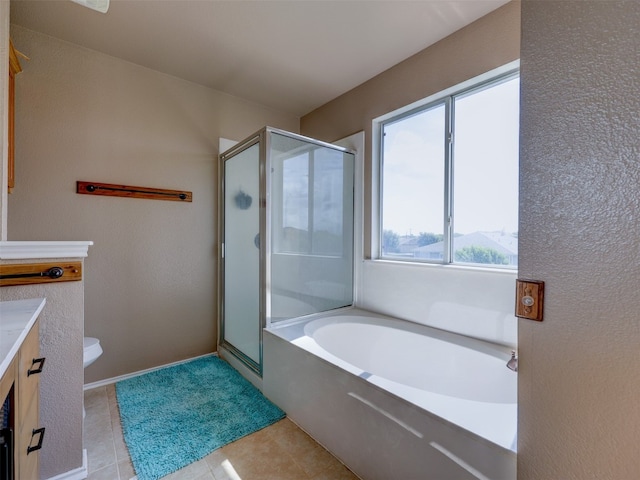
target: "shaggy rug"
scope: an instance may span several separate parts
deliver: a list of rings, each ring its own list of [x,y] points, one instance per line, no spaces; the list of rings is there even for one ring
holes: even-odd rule
[[[255,387],[224,361],[214,356],[207,356],[189,362],[165,368],[121,381],[116,384],[116,391],[124,437],[138,480],[155,480],[204,457],[216,449],[265,427],[283,418],[285,413],[268,400]]]

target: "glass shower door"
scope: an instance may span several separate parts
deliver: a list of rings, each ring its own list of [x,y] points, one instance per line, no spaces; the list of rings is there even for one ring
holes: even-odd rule
[[[280,130],[266,127],[222,155],[222,222],[221,329],[220,342],[223,354],[230,353],[257,374],[262,375],[262,329],[289,319],[351,305],[353,300],[354,155],[342,148]]]
[[[224,265],[222,341],[237,356],[258,372],[261,361],[260,267],[259,231],[260,227],[260,143],[255,143],[224,161],[224,222],[223,245]]]
[[[269,292],[267,310],[267,324],[271,325],[281,321],[347,306],[353,304],[354,196],[354,155],[338,147],[283,132],[270,132],[269,145],[270,203],[267,207],[270,245],[267,255]]]

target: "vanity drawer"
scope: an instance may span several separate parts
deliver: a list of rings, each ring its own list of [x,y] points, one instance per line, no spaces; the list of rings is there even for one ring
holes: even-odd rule
[[[39,451],[38,444],[42,445],[44,431],[39,431],[39,389],[40,373],[44,365],[44,361],[39,354],[39,321],[36,321],[25,339],[20,351],[17,383],[19,391],[19,396],[17,401],[18,423],[19,435],[16,443],[17,451],[17,470],[21,479],[36,479],[39,475]]]
[[[42,444],[44,432],[38,432],[39,424],[39,403],[37,397],[30,404],[25,414],[24,422],[20,424],[19,444],[17,445],[18,451],[17,459],[21,479],[34,479],[38,478],[39,450],[33,448],[38,446],[38,443]]]
[[[25,417],[31,405],[34,401],[38,404],[40,371],[44,365],[44,361],[39,355],[39,322],[37,321],[31,329],[24,342],[20,351],[20,358],[18,382],[20,391],[19,410],[19,425],[24,425]],[[36,424],[33,428],[37,428]]]

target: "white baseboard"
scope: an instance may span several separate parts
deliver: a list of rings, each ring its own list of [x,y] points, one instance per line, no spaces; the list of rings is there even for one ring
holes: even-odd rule
[[[116,377],[106,379],[95,382],[84,384],[84,391],[112,384],[147,373],[168,367],[181,364],[200,358],[211,356],[218,356],[218,352],[214,352],[175,362],[151,368]]]
[[[48,480],[82,480],[87,478],[88,476],[87,450],[83,448],[83,462],[81,467],[75,469],[49,478]]]

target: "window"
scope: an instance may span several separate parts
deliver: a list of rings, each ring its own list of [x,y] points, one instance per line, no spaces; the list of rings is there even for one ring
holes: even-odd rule
[[[352,242],[353,174],[353,155],[339,150],[317,145],[310,145],[300,140],[273,134],[272,139],[273,153],[272,174],[274,178],[273,205],[280,205],[279,211],[273,211],[273,233],[274,251],[278,253],[299,254],[340,257],[344,254],[345,242]]]
[[[517,268],[518,190],[519,78],[513,71],[508,74],[459,90],[407,112],[392,116],[379,122],[380,146],[380,258],[411,261],[495,266]]]

